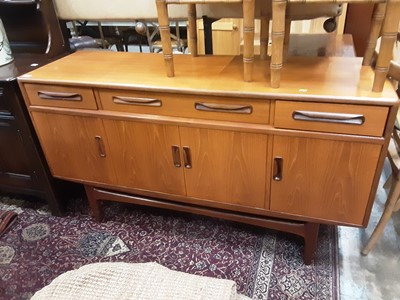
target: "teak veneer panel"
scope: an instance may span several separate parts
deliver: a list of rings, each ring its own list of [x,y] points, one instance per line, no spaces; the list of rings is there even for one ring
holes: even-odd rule
[[[112,185],[117,185],[114,168],[109,162],[107,158],[109,151],[108,143],[104,139],[106,135],[101,120],[96,118],[73,116],[53,113],[31,112],[32,119],[38,134],[40,141],[51,171],[54,176],[66,179],[104,183]],[[103,149],[100,149],[95,137],[99,137],[102,144]],[[104,152],[104,157],[100,156],[100,151]]]
[[[31,105],[59,107],[70,108],[91,109],[96,110],[97,106],[92,88],[88,87],[74,87],[58,85],[34,84],[30,84],[28,83],[24,85],[29,96],[29,100]]]
[[[190,150],[191,168],[185,168],[185,177],[187,192],[187,196],[196,198],[236,204],[243,206],[247,206],[264,208],[265,190],[265,184],[269,179],[266,174],[267,154],[267,146],[268,136],[263,134],[257,134],[228,131],[215,130],[180,127],[180,132],[182,147],[186,147]]]
[[[275,113],[274,126],[280,128],[317,131],[326,132],[375,136],[379,137],[383,135],[389,110],[389,108],[385,107],[361,105],[338,104],[328,103],[298,102],[290,101],[276,101],[275,106]],[[328,115],[334,113],[360,116],[364,119],[362,124],[348,124],[340,123],[340,120],[335,122],[330,119],[317,121],[310,118],[310,120],[296,120],[294,116],[294,112],[307,113],[327,113]]]
[[[153,114],[171,116],[215,120],[265,124],[269,124],[269,114],[270,102],[263,100],[253,100],[244,98],[236,99],[229,97],[224,97],[206,96],[186,94],[156,93],[147,91],[114,90],[112,89],[99,89],[102,108],[105,110],[146,114]],[[196,109],[196,104],[201,104],[205,106],[216,107],[215,111],[203,111]],[[135,101],[135,99],[142,101],[158,101],[157,103],[148,105]],[[251,109],[249,112],[241,113],[237,108]]]
[[[372,144],[340,141],[331,141],[315,139],[274,136],[273,158],[279,157],[283,158],[282,169],[282,179],[278,181],[273,180],[271,187],[271,210],[298,215],[305,215],[323,220],[330,220],[357,225],[361,225],[364,219],[367,203],[366,199],[369,198],[377,164],[381,151],[381,146]]]
[[[158,191],[173,194],[186,195],[183,174],[183,167],[176,167],[173,162],[172,151],[171,147],[175,145],[180,146],[180,140],[178,126],[174,126],[126,121],[110,120],[103,120],[104,127],[106,132],[110,150],[108,157],[117,171],[116,173],[118,185],[127,187],[153,191]]]

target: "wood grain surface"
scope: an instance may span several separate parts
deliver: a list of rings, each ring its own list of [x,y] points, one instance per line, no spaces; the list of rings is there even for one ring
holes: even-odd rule
[[[162,55],[158,54],[113,52],[109,51],[79,51],[44,67],[28,73],[19,77],[19,82],[43,82],[55,84],[121,88],[131,88],[164,92],[189,93],[208,95],[217,95],[271,99],[286,99],[299,100],[365,103],[380,105],[397,103],[397,96],[388,81],[382,93],[370,92],[374,74],[370,67],[361,66],[361,58],[347,57],[290,57],[282,72],[281,89],[273,89],[269,87],[269,60],[260,61],[257,57],[254,65],[253,82],[243,82],[241,57],[235,56],[206,56],[192,57],[188,55],[175,55],[175,78],[170,78],[165,75],[164,63]]]

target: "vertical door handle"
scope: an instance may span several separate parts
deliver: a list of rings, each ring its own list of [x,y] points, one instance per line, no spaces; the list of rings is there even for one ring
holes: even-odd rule
[[[170,148],[172,148],[172,154],[173,162],[175,167],[179,168],[181,167],[181,163],[180,152],[179,146],[174,145]]]
[[[101,136],[95,136],[95,139],[97,144],[100,157],[106,157],[105,149],[103,141]]]
[[[191,157],[190,148],[185,146],[184,148],[183,146],[183,153],[184,163],[184,167],[188,169],[191,169],[192,167]]]
[[[283,158],[281,157],[275,157],[274,160],[274,171],[273,180],[277,181],[281,181],[282,180],[283,164]]]

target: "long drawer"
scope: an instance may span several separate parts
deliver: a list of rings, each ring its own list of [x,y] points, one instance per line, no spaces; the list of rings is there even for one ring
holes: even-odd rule
[[[281,128],[294,129],[315,131],[337,133],[351,134],[375,136],[382,136],[385,126],[389,108],[380,106],[355,105],[343,104],[285,101],[276,101],[274,123],[274,127]]]
[[[28,84],[24,84],[26,89],[31,105],[50,106],[67,108],[90,109],[96,110],[97,106],[92,88],[88,87],[63,86],[57,85],[35,84]]]
[[[104,110],[148,114],[205,119],[251,123],[268,124],[269,120],[270,103],[266,100],[251,100],[239,98],[235,99],[227,97],[206,96],[162,93],[122,90],[103,89],[99,90],[101,105]]]

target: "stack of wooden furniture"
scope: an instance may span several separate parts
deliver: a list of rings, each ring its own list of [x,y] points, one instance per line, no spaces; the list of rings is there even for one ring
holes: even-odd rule
[[[311,0],[307,1],[299,0],[272,0],[272,48],[270,70],[270,84],[272,88],[280,88],[281,71],[287,48],[283,46],[288,43],[288,38],[290,31],[289,24],[290,16],[286,14],[287,8],[287,4],[301,3],[305,5],[304,9],[307,10],[307,5],[341,3],[366,3],[376,2],[372,26],[364,61],[363,65],[370,65],[373,52],[375,48],[377,39],[381,34],[382,38],[381,48],[375,69],[375,77],[372,89],[375,92],[381,92],[388,72],[390,63],[392,50],[396,39],[400,15],[400,1],[396,0],[344,0],[340,1],[324,0]],[[174,69],[169,24],[168,11],[167,6],[170,4],[188,4],[189,24],[189,35],[194,40],[189,44],[196,45],[196,4],[206,4],[211,5],[217,3],[231,4],[242,3],[243,9],[243,35],[244,41],[243,64],[243,77],[244,81],[252,81],[252,66],[254,59],[254,32],[255,0],[246,1],[238,0],[156,0],[158,12],[158,16],[161,32],[161,37],[163,44],[163,50],[167,76],[174,77]],[[271,16],[265,15],[261,17],[261,32],[262,44],[261,57],[265,58],[269,19]],[[267,6],[268,2],[264,1],[261,6],[262,11],[268,12],[266,8],[262,9],[262,7]],[[196,47],[192,47],[191,50],[193,57],[197,55]]]
[[[242,3],[243,19],[243,33],[244,45],[243,62],[244,66],[243,77],[245,81],[252,81],[254,54],[254,28],[255,0],[183,0],[156,0],[160,33],[162,41],[163,52],[167,74],[167,76],[172,77],[174,76],[174,65],[173,61],[168,10],[168,5],[173,4],[188,4],[188,25],[189,31],[188,35],[192,39],[189,43],[191,46],[190,51],[193,56],[197,56],[197,37],[196,20],[197,16],[196,9],[196,4],[211,4],[222,3],[229,4]]]
[[[397,34],[400,17],[400,1],[396,0],[376,0],[372,1],[358,0],[346,0],[338,2],[348,3],[355,2],[355,3],[372,2],[376,3],[373,17],[373,21],[367,51],[365,56],[364,65],[371,64],[372,54],[375,49],[377,39],[381,34],[382,38],[381,46],[375,69],[375,77],[372,89],[375,92],[381,92],[389,70],[392,51]],[[284,40],[286,7],[287,3],[293,3],[297,2],[306,3],[328,3],[332,2],[336,3],[339,1],[323,0],[311,0],[307,1],[287,0],[273,0],[272,34],[271,76],[271,86],[277,89],[280,85],[280,76],[283,63],[283,46]]]

